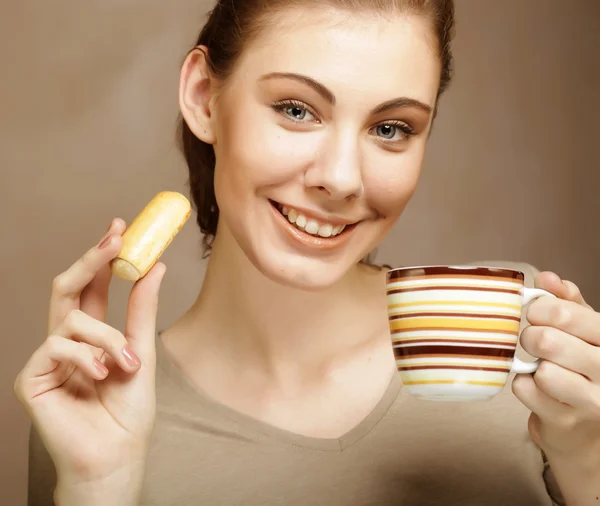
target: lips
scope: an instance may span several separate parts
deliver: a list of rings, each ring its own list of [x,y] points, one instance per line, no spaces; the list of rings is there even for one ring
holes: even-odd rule
[[[289,222],[297,228],[311,235],[325,238],[334,237],[343,232],[346,227],[346,224],[337,224],[331,223],[306,216],[302,211],[282,205],[283,204],[274,203],[275,206],[282,215],[286,217]]]
[[[348,224],[327,222],[308,215],[300,210],[294,209],[274,201],[270,200],[271,205],[278,222],[282,224],[285,230],[291,237],[307,246],[323,250],[337,248],[348,240],[357,223]]]

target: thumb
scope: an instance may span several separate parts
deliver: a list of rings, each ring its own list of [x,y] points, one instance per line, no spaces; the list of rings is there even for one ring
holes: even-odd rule
[[[166,266],[158,261],[145,276],[134,284],[129,297],[125,334],[130,345],[142,361],[155,359],[155,346],[156,322],[158,307],[159,292],[166,270]]]

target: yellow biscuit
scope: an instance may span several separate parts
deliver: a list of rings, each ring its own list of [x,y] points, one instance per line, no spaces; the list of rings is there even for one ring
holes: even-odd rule
[[[158,260],[190,216],[191,212],[191,205],[187,198],[178,192],[164,191],[157,194],[146,206],[128,227],[123,236],[123,245],[118,255],[111,263],[112,273],[119,278],[130,281],[136,281],[146,275],[147,273]]]

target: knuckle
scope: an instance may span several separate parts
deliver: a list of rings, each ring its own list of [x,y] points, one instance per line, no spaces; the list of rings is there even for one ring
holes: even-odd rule
[[[543,305],[545,302],[543,297],[533,301],[527,309],[526,312],[526,318],[531,324],[538,325],[542,323],[543,315]]]
[[[73,309],[68,312],[64,319],[64,322],[67,328],[71,330],[79,326],[80,323],[84,314],[80,309]]]
[[[86,343],[82,342],[78,342],[77,345],[77,349],[75,353],[77,358],[81,361],[85,361],[91,358],[92,352],[90,348]]]
[[[553,364],[547,361],[542,360],[537,370],[534,375],[534,379],[537,385],[543,388],[549,384],[549,381],[551,381],[552,375]]]
[[[44,345],[48,352],[52,353],[58,350],[63,338],[60,337],[56,335],[51,335],[46,338]]]
[[[52,292],[58,294],[62,294],[67,292],[67,288],[68,284],[67,274],[64,272],[55,277],[52,281]]]
[[[568,309],[557,301],[552,301],[555,302],[550,308],[549,311],[549,319],[551,324],[555,326],[563,326],[570,322],[570,313]]]
[[[522,375],[517,375],[513,380],[511,387],[514,394],[519,398],[526,394],[528,389],[527,382],[527,378]]]
[[[575,414],[571,413],[565,413],[559,417],[557,425],[562,429],[566,431],[570,431],[574,429],[578,425],[578,420]]]
[[[556,355],[559,342],[556,338],[556,334],[553,329],[548,327],[544,327],[539,330],[535,345],[536,353],[546,358],[551,358]]]
[[[113,327],[106,325],[105,330],[102,335],[105,342],[109,345],[113,345],[119,347],[126,345],[127,341],[123,333]]]
[[[571,298],[576,298],[580,296],[581,292],[579,288],[576,284],[571,281],[567,280],[563,280],[563,284],[567,287],[568,296]]]
[[[21,370],[17,376],[13,384],[13,391],[15,396],[20,400],[22,399],[22,384],[23,384],[22,380],[23,374]]]
[[[78,265],[83,267],[84,268],[89,268],[93,263],[93,261],[96,255],[95,254],[96,248],[93,248],[93,249],[86,251],[76,262]]]

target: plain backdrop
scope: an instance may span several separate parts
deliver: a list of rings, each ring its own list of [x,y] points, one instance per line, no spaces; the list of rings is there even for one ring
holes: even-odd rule
[[[0,446],[0,506],[25,505],[28,417],[13,396],[12,386],[17,373],[46,336],[46,313],[51,280],[96,241],[116,214],[129,222],[153,195],[163,189],[186,191],[186,169],[174,143],[179,65],[194,42],[210,3],[203,1],[116,0],[56,1],[23,0],[3,3],[0,18],[0,161],[1,263]],[[487,259],[525,261],[541,269],[553,270],[580,285],[589,302],[600,309],[600,203],[599,108],[600,91],[600,2],[596,0],[457,0],[456,79],[442,103],[419,189],[397,227],[379,251],[378,260],[394,264],[455,263]],[[167,325],[195,299],[204,273],[199,234],[192,218],[163,257],[169,269],[161,294],[159,328]],[[117,279],[111,288],[110,324],[122,325],[129,284]]]

